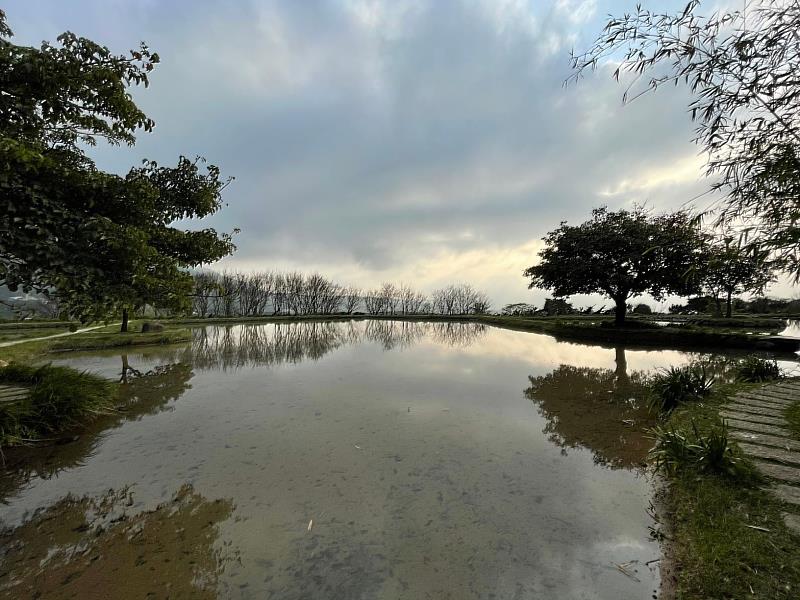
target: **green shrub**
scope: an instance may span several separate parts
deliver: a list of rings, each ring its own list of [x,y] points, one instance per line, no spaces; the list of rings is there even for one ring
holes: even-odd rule
[[[781,378],[782,374],[780,368],[775,360],[769,360],[760,358],[756,356],[749,356],[738,364],[736,368],[737,377],[742,381],[754,383],[770,381]]]
[[[652,404],[658,411],[669,413],[683,402],[696,401],[707,397],[712,391],[715,379],[707,370],[705,365],[701,363],[682,367],[671,367],[654,376],[649,384],[652,394]]]
[[[690,470],[700,473],[718,475],[737,479],[756,478],[754,472],[742,458],[737,449],[730,444],[726,425],[712,427],[702,434],[693,420],[691,432],[685,433],[675,429],[657,427],[652,430],[655,438],[655,444],[649,454],[656,472],[670,476]]]
[[[632,313],[636,314],[645,315],[651,315],[653,311],[650,306],[644,303],[639,303],[632,309]]]
[[[65,367],[49,365],[34,367],[13,363],[0,369],[0,382],[30,389],[28,397],[22,400],[0,404],[0,444],[5,445],[38,439],[49,434],[82,424],[97,415],[107,412],[113,407],[118,388],[113,382],[92,374]]]

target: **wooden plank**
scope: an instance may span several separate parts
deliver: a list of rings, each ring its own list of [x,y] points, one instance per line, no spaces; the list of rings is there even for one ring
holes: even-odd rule
[[[775,436],[763,433],[738,430],[731,430],[730,437],[736,440],[751,443],[775,447],[800,452],[800,441],[791,438]]]
[[[733,402],[766,408],[770,408],[778,410],[784,410],[793,404],[791,402],[783,403],[778,403],[763,399],[740,395],[738,395],[733,397],[731,401]]]
[[[756,468],[766,476],[774,479],[796,484],[800,484],[800,469],[794,467],[783,465],[779,465],[762,461],[753,461]]]
[[[731,403],[726,405],[726,409],[733,411],[765,416],[776,418],[784,418],[784,409],[765,408],[760,406],[755,406],[747,404],[737,403]]]
[[[785,426],[785,419],[737,412],[725,410],[719,412],[721,417],[743,421],[748,421],[756,423],[767,424],[777,426]]]
[[[741,421],[734,419],[726,419],[728,426],[732,429],[737,429],[763,433],[770,435],[781,437],[792,438],[792,433],[788,430],[781,427],[746,421]]]
[[[797,535],[800,535],[800,515],[795,514],[791,513],[783,513],[784,522],[788,529]]]
[[[800,506],[800,487],[783,484],[778,484],[771,488],[769,488],[780,500],[786,503]]]
[[[746,443],[739,443],[739,447],[746,455],[758,458],[765,459],[785,464],[791,465],[800,466],[800,454],[787,450],[754,444]]]
[[[748,393],[761,397],[766,400],[782,404],[792,404],[799,400],[800,400],[800,395],[796,394],[790,394],[775,390],[768,390],[753,391]]]
[[[776,397],[767,395],[759,392],[746,392],[734,396],[734,398],[749,401],[757,401],[785,408],[791,406],[794,402],[793,400],[776,398]]]

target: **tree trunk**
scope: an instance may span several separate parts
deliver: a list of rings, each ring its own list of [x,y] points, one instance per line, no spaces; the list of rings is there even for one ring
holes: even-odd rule
[[[129,317],[128,308],[123,308],[122,315],[122,322],[120,332],[124,333],[129,331],[128,330],[128,323]]]
[[[626,384],[630,381],[627,373],[627,364],[625,348],[621,346],[615,346],[615,358],[616,368],[615,373],[618,383]]]
[[[120,382],[123,383],[128,383],[128,371],[130,370],[130,366],[128,360],[128,355],[124,353],[121,357],[122,363],[122,368]]]
[[[626,315],[627,308],[626,299],[618,300],[620,299],[615,299],[615,325],[620,326],[624,324]]]
[[[731,318],[732,314],[732,292],[728,290],[727,294],[726,315],[727,318]]]

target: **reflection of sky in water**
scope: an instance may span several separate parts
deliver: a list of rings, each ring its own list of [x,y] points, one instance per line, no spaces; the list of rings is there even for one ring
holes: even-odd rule
[[[579,415],[524,397],[531,379],[555,371],[561,364],[614,370],[619,353],[612,349],[557,342],[550,337],[484,327],[364,322],[356,323],[245,326],[197,330],[190,346],[144,349],[126,355],[130,366],[143,372],[157,365],[185,362],[194,374],[174,387],[181,394],[176,401],[165,394],[164,409],[131,416],[119,426],[104,431],[87,446],[86,455],[50,479],[34,478],[8,495],[3,518],[13,525],[31,510],[53,504],[67,494],[98,496],[130,484],[135,500],[131,512],[151,508],[188,484],[206,499],[229,498],[236,508],[220,529],[218,551],[238,551],[241,561],[228,561],[218,583],[221,597],[464,598],[649,598],[657,586],[656,574],[642,563],[658,556],[658,547],[648,539],[650,483],[639,471],[598,465],[597,451],[614,452],[617,446],[581,433]],[[668,351],[626,351],[628,372],[686,363],[691,355]],[[60,362],[118,377],[123,360],[118,352],[66,356]],[[637,434],[600,406],[616,443]],[[569,448],[554,444],[544,430],[563,414]],[[637,560],[639,583],[619,572],[613,564]],[[157,385],[141,395],[161,393]]]

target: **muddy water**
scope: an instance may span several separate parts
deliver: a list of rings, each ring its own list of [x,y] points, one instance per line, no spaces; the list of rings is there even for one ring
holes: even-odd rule
[[[658,586],[658,545],[649,538],[652,483],[640,468],[649,443],[642,430],[650,424],[638,385],[642,372],[692,359],[684,353],[631,351],[561,343],[549,337],[466,324],[424,324],[368,321],[361,322],[210,327],[195,330],[191,344],[122,355],[118,352],[66,356],[57,361],[122,380],[121,412],[102,418],[89,430],[34,451],[7,453],[8,466],[2,480],[0,598],[269,598],[292,599],[651,598]]]

